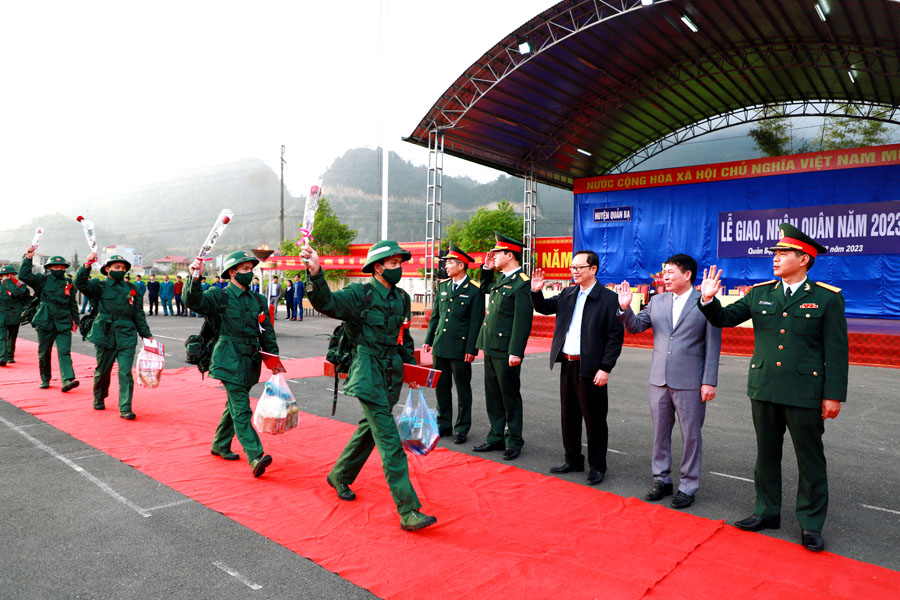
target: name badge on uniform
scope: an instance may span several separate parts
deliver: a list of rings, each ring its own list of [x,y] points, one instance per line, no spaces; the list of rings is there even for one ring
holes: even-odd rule
[[[770,306],[774,305],[774,302],[761,300],[760,299],[759,304],[762,305]]]
[[[460,297],[463,298],[467,298],[470,296],[465,294],[460,294]]]
[[[819,307],[817,304],[813,303],[805,303],[800,305],[801,310],[802,309],[818,309]]]
[[[512,289],[512,286],[510,285],[503,285],[502,287],[506,289]]]
[[[447,292],[446,291],[442,291],[441,294],[442,296],[446,296],[447,294]]]

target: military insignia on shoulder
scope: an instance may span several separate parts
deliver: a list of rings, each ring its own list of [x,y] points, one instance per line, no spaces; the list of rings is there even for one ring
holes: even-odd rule
[[[472,285],[477,288],[480,288],[480,282],[474,281],[470,279],[469,281],[471,285]]]
[[[836,287],[822,282],[815,282],[817,286],[824,288],[835,293],[837,293],[841,292],[841,288]]]
[[[768,281],[758,283],[751,286],[749,287],[753,288],[770,284],[775,283],[778,281],[773,279]]]
[[[520,272],[519,277],[524,281],[530,281],[530,277],[523,272]]]
[[[441,279],[437,282],[440,283],[445,283],[451,280],[452,279],[448,277],[448,278]]]

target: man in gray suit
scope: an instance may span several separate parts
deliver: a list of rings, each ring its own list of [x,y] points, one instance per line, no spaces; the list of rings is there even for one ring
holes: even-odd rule
[[[715,397],[721,341],[721,329],[711,326],[696,306],[700,293],[692,288],[697,271],[697,261],[685,254],[675,254],[664,263],[663,278],[667,292],[658,295],[636,316],[631,309],[632,294],[630,284],[625,280],[618,288],[620,310],[618,314],[628,332],[637,333],[653,327],[654,343],[649,377],[650,389],[650,408],[654,431],[652,465],[654,484],[645,497],[649,501],[656,501],[673,494],[673,484],[671,476],[671,436],[676,414],[680,425],[684,449],[681,464],[681,476],[678,492],[670,504],[674,508],[687,508],[692,504],[700,481],[702,450],[701,429],[705,418],[706,404]]]

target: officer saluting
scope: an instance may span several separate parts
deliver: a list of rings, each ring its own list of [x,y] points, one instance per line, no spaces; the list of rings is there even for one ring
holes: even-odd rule
[[[39,368],[41,380],[40,389],[50,388],[51,370],[51,353],[54,342],[56,343],[59,367],[62,380],[62,391],[66,393],[80,384],[75,378],[71,357],[71,334],[77,327],[79,316],[73,285],[65,276],[69,264],[62,256],[52,256],[45,265],[46,274],[33,273],[33,258],[36,248],[30,247],[25,254],[18,273],[18,278],[34,290],[40,298],[40,303],[32,322],[37,332],[39,347]]]
[[[423,346],[424,350],[433,352],[434,367],[443,373],[436,388],[438,408],[438,423],[441,436],[448,436],[453,432],[452,413],[452,383],[456,384],[458,400],[458,412],[454,442],[459,445],[465,442],[471,425],[472,392],[471,385],[472,363],[477,355],[476,340],[484,318],[484,297],[477,284],[469,279],[466,272],[473,259],[451,242],[448,252],[445,256],[445,269],[449,277],[439,282],[433,304],[431,317]]]
[[[0,268],[0,367],[15,363],[14,356],[16,341],[21,319],[21,313],[29,297],[28,289],[23,283],[15,278],[16,270],[12,265],[5,265]]]
[[[734,523],[741,529],[752,531],[780,528],[781,492],[781,457],[785,427],[789,430],[797,457],[800,477],[795,513],[801,528],[801,544],[813,552],[825,548],[821,532],[826,516],[828,499],[826,463],[822,439],[825,419],[837,417],[847,394],[848,376],[848,339],[843,297],[839,288],[820,282],[810,282],[806,276],[817,255],[828,250],[792,225],[785,223],[781,225],[782,239],[769,250],[774,252],[774,274],[780,278],[753,286],[746,295],[733,304],[723,308],[715,296],[721,288],[721,273],[713,265],[704,275],[699,302],[701,311],[714,326],[727,327],[752,319],[755,339],[748,380],[748,388],[757,440],[757,457],[755,471],[756,500],[753,515]]]
[[[97,308],[97,314],[87,338],[96,347],[97,366],[94,373],[93,398],[93,408],[99,410],[105,409],[105,399],[108,395],[113,363],[118,361],[119,403],[120,417],[132,421],[136,416],[132,410],[133,386],[132,368],[138,333],[144,338],[152,338],[135,285],[123,280],[132,265],[120,255],[111,255],[99,271],[108,278],[102,283],[89,277],[91,266],[97,259],[97,253],[91,252],[76,274],[75,285]]]
[[[496,245],[488,253],[483,267],[480,288],[483,293],[489,294],[484,321],[477,340],[477,347],[485,353],[485,380],[486,406],[491,427],[485,442],[473,448],[476,452],[483,452],[505,449],[503,460],[513,460],[518,457],[524,442],[522,435],[523,423],[523,412],[520,382],[521,363],[532,325],[533,313],[530,297],[530,279],[521,269],[520,265],[523,243],[496,232]],[[495,280],[493,270],[495,266],[502,272]]]

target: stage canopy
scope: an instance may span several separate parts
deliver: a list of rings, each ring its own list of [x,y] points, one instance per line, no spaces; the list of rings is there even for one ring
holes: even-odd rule
[[[710,131],[771,116],[773,110],[794,116],[839,114],[849,102],[864,118],[900,123],[900,2],[889,0],[657,0],[644,7],[641,0],[564,0],[532,19],[501,40],[454,81],[422,119],[407,141],[428,147],[429,131],[443,131],[445,153],[570,190],[578,178],[628,171],[647,158],[675,144]]]

